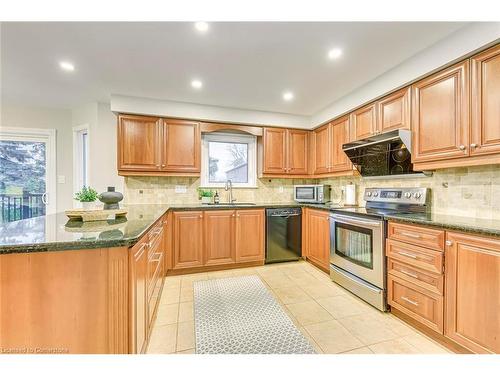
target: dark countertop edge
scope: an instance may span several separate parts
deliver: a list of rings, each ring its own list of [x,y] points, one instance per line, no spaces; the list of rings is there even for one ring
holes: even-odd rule
[[[410,223],[415,224],[448,230],[466,233],[469,233],[494,237],[500,237],[500,229],[488,228],[474,226],[463,224],[444,223],[437,221],[429,221],[424,219],[420,219],[413,217],[406,217],[386,215],[386,220],[394,221],[404,223]]]
[[[304,203],[292,203],[278,203],[260,204],[244,206],[209,205],[189,206],[178,206],[174,205],[165,209],[163,213],[159,214],[142,232],[134,237],[118,240],[93,240],[77,242],[64,242],[17,245],[10,245],[0,246],[0,255],[7,254],[58,251],[78,250],[121,247],[131,247],[141,240],[143,237],[159,219],[169,211],[185,211],[208,210],[216,209],[223,210],[270,208],[299,207],[304,208],[310,208],[334,212],[343,212],[341,208]],[[385,219],[388,220],[434,227],[462,232],[479,234],[496,237],[500,237],[500,230],[489,228],[470,226],[459,224],[444,223],[419,219],[412,216],[407,217],[394,215],[385,215]]]

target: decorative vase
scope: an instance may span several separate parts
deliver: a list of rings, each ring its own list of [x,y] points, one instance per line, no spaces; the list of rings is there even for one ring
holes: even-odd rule
[[[82,206],[82,209],[85,210],[93,210],[95,207],[95,201],[91,201],[93,202],[81,202]]]
[[[104,205],[103,209],[106,210],[119,209],[119,203],[123,198],[123,194],[115,191],[115,187],[108,187],[106,192],[101,193],[99,197],[99,200],[104,203]]]
[[[201,197],[201,200],[202,204],[207,204],[211,203],[211,197]]]

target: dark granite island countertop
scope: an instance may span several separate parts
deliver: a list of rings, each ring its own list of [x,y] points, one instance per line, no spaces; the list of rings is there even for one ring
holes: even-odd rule
[[[168,209],[168,205],[129,205],[126,218],[118,218],[114,220],[87,222],[71,220],[63,213],[51,214],[44,216],[16,221],[0,225],[0,254],[36,252],[81,249],[103,248],[127,246],[133,246],[142,236]]]
[[[427,225],[444,229],[477,234],[500,237],[500,220],[496,219],[484,219],[468,217],[431,213],[413,213],[399,214],[398,213],[385,215],[386,219],[401,222],[415,224]]]

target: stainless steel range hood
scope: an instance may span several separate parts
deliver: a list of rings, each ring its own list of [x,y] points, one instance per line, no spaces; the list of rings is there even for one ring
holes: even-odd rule
[[[343,145],[343,150],[357,169],[362,177],[416,177],[425,175],[421,172],[414,172],[411,160],[411,131],[407,130],[395,130],[392,131],[349,143]]]

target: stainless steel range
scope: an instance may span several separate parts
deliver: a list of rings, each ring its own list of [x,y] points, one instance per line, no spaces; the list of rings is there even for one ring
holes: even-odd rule
[[[364,193],[365,207],[352,207],[338,209],[330,214],[330,273],[331,279],[377,308],[383,311],[387,310],[386,297],[386,266],[385,249],[386,227],[386,215],[392,213],[424,212],[428,209],[430,196],[429,189],[425,188],[367,188]]]

